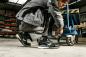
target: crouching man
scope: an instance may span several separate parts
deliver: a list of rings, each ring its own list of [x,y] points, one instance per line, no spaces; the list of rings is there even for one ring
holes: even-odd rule
[[[49,44],[48,42],[52,42],[48,40],[50,38],[46,37],[53,34],[51,34],[52,32],[52,26],[55,24],[56,27],[60,28],[60,32],[62,35],[63,31],[63,28],[64,24],[62,15],[61,14],[60,10],[65,2],[67,1],[65,0],[66,1],[62,0],[32,0],[28,2],[27,2],[23,8],[18,12],[16,16],[17,20],[17,27],[18,29],[17,30],[19,31],[17,35],[16,35],[20,42],[25,46],[30,46],[31,44],[27,42],[27,38],[29,38],[32,42],[32,39],[29,34],[31,31],[32,33],[32,29],[37,28],[35,27],[43,25],[44,20],[46,20],[44,27],[45,27],[42,37],[41,41],[42,41],[40,45],[38,41],[39,46],[45,47],[49,47]],[[48,17],[47,13],[43,10],[48,9],[49,16]],[[54,47],[56,46],[51,44],[50,46],[53,47]],[[40,21],[38,22],[33,22],[34,20],[36,21]],[[54,21],[51,21],[52,20]]]

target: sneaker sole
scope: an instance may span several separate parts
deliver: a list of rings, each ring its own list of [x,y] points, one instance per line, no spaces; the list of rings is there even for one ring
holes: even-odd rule
[[[37,47],[40,49],[58,49],[60,47]]]
[[[17,39],[21,40],[21,39],[17,33],[16,35]]]
[[[21,39],[19,35],[17,34],[16,33],[16,38],[23,44]]]
[[[23,46],[26,46],[22,41],[19,35],[17,34],[16,33],[16,37],[20,42]]]
[[[30,44],[28,45],[23,43],[19,35],[17,34],[16,33],[16,37],[24,47],[30,47],[32,45]]]
[[[40,49],[49,49],[49,47],[37,47]]]

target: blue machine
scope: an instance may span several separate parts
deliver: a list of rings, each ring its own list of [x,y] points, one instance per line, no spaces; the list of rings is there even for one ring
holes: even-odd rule
[[[77,32],[75,28],[74,27],[74,20],[73,19],[74,17],[71,13],[69,16],[69,20],[66,18],[65,17],[67,17],[66,13],[64,16],[64,24],[65,24],[64,27],[64,31],[63,35],[77,35]]]
[[[75,28],[74,27],[74,22],[75,18],[74,20],[75,16],[73,16],[73,15],[69,13],[69,5],[67,3],[67,14],[63,14],[64,20],[64,31],[62,37],[65,36],[66,38],[66,42],[69,46],[73,46],[75,42],[75,35],[77,35],[78,34]]]

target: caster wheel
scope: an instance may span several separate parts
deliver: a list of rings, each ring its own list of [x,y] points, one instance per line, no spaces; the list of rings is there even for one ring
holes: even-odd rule
[[[68,46],[73,46],[75,43],[75,37],[67,37],[66,40]]]

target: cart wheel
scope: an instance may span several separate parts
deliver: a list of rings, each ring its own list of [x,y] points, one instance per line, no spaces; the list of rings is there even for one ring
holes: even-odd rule
[[[73,46],[75,43],[75,37],[74,36],[72,37],[67,37],[66,40],[68,46]]]

